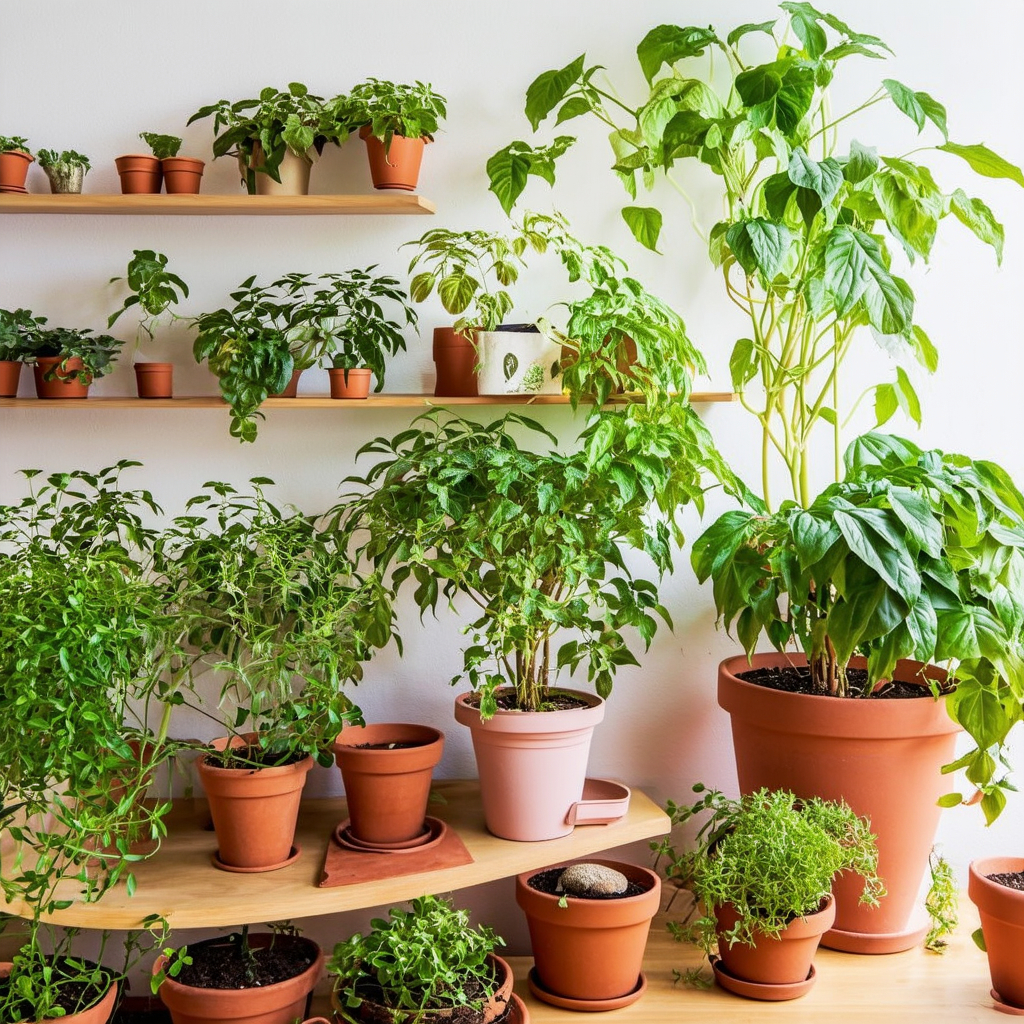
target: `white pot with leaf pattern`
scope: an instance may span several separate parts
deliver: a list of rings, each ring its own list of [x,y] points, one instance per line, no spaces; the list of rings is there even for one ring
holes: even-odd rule
[[[494,331],[480,331],[476,333],[479,363],[478,374],[478,394],[487,396],[504,395],[544,395],[561,394],[561,346],[548,338],[533,324],[503,325]]]

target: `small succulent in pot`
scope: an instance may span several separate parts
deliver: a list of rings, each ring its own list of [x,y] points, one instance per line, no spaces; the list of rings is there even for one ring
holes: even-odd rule
[[[53,194],[76,194],[81,193],[85,174],[90,170],[91,164],[88,157],[74,150],[60,151],[41,149],[37,155],[39,165],[47,175]]]

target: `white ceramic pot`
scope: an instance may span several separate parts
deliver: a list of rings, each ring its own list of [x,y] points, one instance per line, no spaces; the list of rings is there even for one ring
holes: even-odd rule
[[[538,331],[514,330],[499,330],[491,332],[481,331],[475,335],[480,363],[478,373],[478,394],[483,395],[543,395],[562,394],[560,362],[562,354],[560,345],[553,342]]]

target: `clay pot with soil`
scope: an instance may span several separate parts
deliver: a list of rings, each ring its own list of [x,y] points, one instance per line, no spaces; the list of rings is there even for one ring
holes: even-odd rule
[[[981,921],[982,945],[987,954],[994,998],[1011,1012],[1024,1013],[1024,904],[1024,857],[995,857],[975,861],[970,864],[968,891],[971,900],[977,906]]]
[[[476,348],[470,335],[463,334],[450,327],[436,327],[433,332],[433,359],[436,370],[435,397],[476,397],[478,393],[476,370],[477,358]]]
[[[104,992],[98,993],[94,1001],[81,1010],[74,1010],[77,1000],[69,1003],[65,1008],[66,1014],[59,1018],[47,1018],[50,1020],[57,1019],[68,1024],[106,1024],[110,1020],[114,1010],[118,995],[118,985],[111,982]],[[9,962],[1,962],[0,967],[0,985],[4,985],[11,972],[13,964]]]
[[[245,930],[241,933],[190,944],[186,950],[193,964],[184,966],[176,977],[167,976],[168,958],[162,955],[153,966],[154,976],[161,977],[158,994],[171,1013],[173,1024],[292,1024],[306,1016],[309,997],[322,972],[325,957],[315,942],[297,935],[261,933],[249,936]]]
[[[161,161],[154,156],[142,154],[121,155],[115,159],[115,166],[119,175],[122,194],[159,194],[162,188],[163,176]]]
[[[19,137],[0,137],[0,193],[12,193],[21,194],[26,192],[25,184],[29,167],[34,162],[35,158],[28,148],[26,139]]]
[[[641,969],[651,921],[660,906],[661,880],[651,869],[602,858],[518,875],[516,881],[516,901],[527,917],[535,965],[530,975],[530,989],[537,998],[569,1010],[611,1010],[638,1000],[647,986]]]
[[[411,842],[423,835],[433,770],[441,758],[444,747],[444,734],[430,727],[412,724],[378,724],[362,726],[346,726],[339,734],[333,748],[344,786],[352,836],[366,844],[397,844]]]
[[[60,356],[37,356],[33,366],[36,394],[39,399],[88,399],[90,383],[82,383],[81,376],[84,370],[83,360],[78,357],[64,358]]]
[[[425,145],[432,140],[424,137],[411,138],[395,135],[391,138],[389,148],[385,148],[385,142],[373,136],[369,126],[365,126],[359,130],[359,136],[366,144],[372,184],[376,190],[395,190],[416,191]]]
[[[332,367],[328,369],[330,385],[330,395],[332,399],[353,400],[362,400],[368,398],[370,391],[372,372],[369,368],[357,368],[349,369]]]

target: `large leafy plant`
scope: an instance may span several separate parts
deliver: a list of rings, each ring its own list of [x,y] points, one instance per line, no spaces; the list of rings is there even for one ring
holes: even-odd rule
[[[367,126],[371,136],[383,142],[386,153],[390,151],[392,140],[395,135],[409,139],[425,138],[432,141],[441,121],[446,117],[446,100],[428,84],[417,81],[413,84],[396,83],[374,78],[370,78],[356,86],[346,95],[338,97],[329,104],[334,116],[345,134]]]
[[[44,328],[46,318],[36,316],[29,310],[20,308],[15,310],[0,309],[0,361],[28,361],[38,346],[37,333]]]
[[[40,357],[60,357],[60,362],[47,372],[46,379],[77,377],[79,382],[86,385],[110,372],[115,358],[123,346],[123,341],[108,335],[96,334],[90,329],[54,327],[56,328],[40,328],[22,333],[22,340],[30,347],[25,360],[33,363]],[[68,361],[74,358],[80,359],[83,365],[73,374],[68,374]],[[40,324],[46,321],[36,321]]]
[[[730,361],[734,386],[762,428],[763,495],[768,503],[772,452],[784,463],[792,496],[805,506],[811,503],[811,438],[823,422],[833,431],[835,475],[840,476],[841,428],[865,396],[873,395],[877,424],[885,423],[899,408],[919,422],[919,402],[904,363],[917,363],[932,372],[938,352],[915,318],[914,290],[893,267],[893,245],[912,263],[930,258],[939,222],[951,214],[1002,258],[1003,229],[985,203],[957,188],[947,192],[917,154],[931,148],[962,159],[979,175],[1024,183],[1023,172],[983,145],[965,145],[949,140],[944,106],[929,95],[886,77],[874,93],[850,110],[834,111],[830,88],[835,77],[849,59],[884,58],[889,49],[878,37],[856,32],[843,21],[804,2],[784,2],[785,19],[739,26],[723,37],[709,27],[662,25],[649,31],[636,50],[647,93],[627,102],[582,55],[563,68],[542,73],[528,88],[525,110],[534,130],[553,115],[557,126],[579,117],[598,122],[610,138],[614,170],[633,202],[621,211],[634,236],[649,249],[658,246],[663,214],[657,207],[634,205],[639,191],[666,179],[689,201],[676,172],[692,161],[721,179],[725,216],[704,233],[690,204],[694,222],[724,280],[727,296],[750,320],[749,334],[735,343]],[[554,184],[557,160],[576,140],[562,135],[546,147],[515,141],[488,161],[491,187],[508,212],[534,174]],[[913,136],[907,152],[881,156],[871,145],[839,133],[855,115],[879,104],[892,104],[912,121],[919,135],[926,128],[940,138],[937,145],[922,147]],[[869,326],[880,348],[898,362],[895,381],[880,382],[856,399],[843,391],[841,367],[863,332]],[[723,83],[694,71],[693,59],[723,54],[728,71]],[[751,57],[759,44],[768,61]]]

